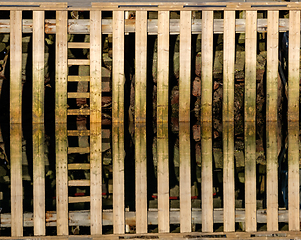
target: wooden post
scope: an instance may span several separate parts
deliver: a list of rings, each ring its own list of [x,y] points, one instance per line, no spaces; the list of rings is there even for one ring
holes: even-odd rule
[[[124,11],[113,11],[113,54],[112,85],[112,122],[124,122],[124,84],[125,80],[124,71]]]
[[[124,203],[124,159],[125,155],[124,148],[124,123],[117,123],[113,122],[112,129],[112,143],[113,171],[113,234],[125,234],[125,224]]]
[[[168,122],[168,117],[169,81],[169,15],[169,11],[158,11],[158,48],[157,52],[158,56],[157,79],[157,122],[164,123]]]
[[[33,11],[33,72],[32,70],[33,78],[33,119],[33,189],[34,227],[34,235],[41,236],[46,234],[45,223],[45,184],[44,143],[45,142],[44,135],[44,61],[44,21],[45,23],[44,11]]]
[[[201,111],[202,121],[212,121],[212,90],[213,84],[212,80],[213,64],[213,11],[202,11],[202,50],[201,48],[202,54],[202,71],[201,75],[202,79],[201,85]]]
[[[256,208],[256,125],[256,64],[257,30],[257,11],[246,11],[246,24],[245,47],[245,112],[244,116],[245,120],[245,227],[247,232],[256,231],[257,227]]]
[[[299,198],[299,161],[300,157],[299,152],[299,122],[288,122],[288,199],[289,231],[300,231],[299,208],[300,201]]]
[[[157,123],[157,156],[158,162],[157,169],[157,173],[158,187],[157,185],[158,193],[158,233],[168,233],[170,228],[169,227],[169,160],[168,137],[168,123]]]
[[[202,179],[201,183],[202,209],[202,232],[213,232],[213,183],[212,154],[212,122],[202,122],[202,137],[201,142],[202,150],[201,157],[202,161],[201,172]]]
[[[136,43],[135,52],[135,122],[146,122],[146,105],[147,83],[147,11],[136,11],[136,32],[135,39]]]
[[[267,91],[266,102],[266,121],[277,121],[277,110],[278,112],[277,103],[278,81],[278,39],[279,31],[278,33],[279,17],[279,11],[268,11],[268,16],[267,39],[267,80],[266,87]]]
[[[10,21],[11,25],[10,34],[10,106],[10,150],[11,172],[11,217],[12,221],[11,228],[11,235],[14,237],[23,236],[23,197],[22,174],[22,128],[21,124],[22,118],[21,114],[22,94],[22,11],[10,11]]]
[[[191,232],[191,226],[192,222],[191,215],[191,166],[190,161],[191,163],[190,142],[190,122],[179,122],[179,144],[180,166],[180,232]]]
[[[135,160],[136,166],[135,170],[136,198],[136,233],[138,234],[143,233],[147,233],[148,229],[148,225],[147,216],[148,218],[147,209],[147,157],[146,134],[146,125],[144,124],[135,123]]]
[[[288,69],[289,67],[288,76],[289,74],[288,81],[288,121],[299,121],[299,82],[300,76],[299,72],[300,64],[300,25],[295,23],[300,22],[300,11],[290,10],[289,15],[289,51],[288,58],[289,56],[288,62],[289,60]]]
[[[267,231],[278,231],[278,161],[277,138],[277,122],[267,122],[266,128],[267,132],[267,137],[266,135],[267,143],[266,153],[267,165],[266,164],[267,171],[267,201]]]
[[[190,120],[190,100],[191,78],[191,21],[192,23],[191,16],[191,11],[181,11],[180,14],[180,61],[179,94],[179,120],[180,122],[184,121],[189,122]]]

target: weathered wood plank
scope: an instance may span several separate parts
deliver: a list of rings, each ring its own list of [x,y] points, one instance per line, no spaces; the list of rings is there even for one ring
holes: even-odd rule
[[[101,123],[101,109],[102,103],[101,105],[102,89],[102,70],[101,72],[102,66],[101,60],[102,58],[102,48],[101,19],[102,15],[100,11],[91,11],[90,14],[90,45],[91,43],[90,50],[90,107],[90,122],[96,122]]]
[[[68,163],[67,149],[68,145],[67,138],[67,128],[66,124],[61,124],[57,123],[55,128],[56,146],[56,200],[57,222],[57,235],[68,235],[69,231],[68,230],[68,171],[67,167]]]
[[[90,98],[90,93],[86,92],[68,92],[67,97],[70,98]]]
[[[202,90],[201,97],[201,115],[202,121],[212,121],[212,90],[213,84],[212,80],[213,64],[213,11],[203,11],[202,14],[202,45],[201,49],[202,53],[202,75],[201,92]]]
[[[289,68],[288,73],[288,121],[299,121],[299,83],[300,75],[299,71],[300,65],[300,25],[296,23],[300,22],[300,11],[291,10],[289,13],[289,46],[288,63],[289,61],[288,68]]]
[[[90,186],[90,180],[85,179],[83,180],[69,180],[68,182],[68,186]]]
[[[191,21],[192,23],[191,15],[191,11],[180,11],[180,47],[179,51],[180,57],[179,83],[179,120],[180,122],[184,121],[189,122],[190,120],[190,106],[191,72],[191,26],[192,28]]]
[[[246,11],[246,22],[247,28],[246,26],[245,45],[245,103],[244,101],[245,108],[244,117],[245,121],[250,122],[256,122],[256,65],[257,43],[257,30],[256,32],[257,24],[257,11]]]
[[[86,81],[90,81],[90,76],[68,76],[68,82],[73,82]]]
[[[213,184],[212,153],[212,122],[202,122],[202,135],[201,144],[202,148],[201,157],[202,161],[201,172],[202,179],[201,183],[202,209],[202,232],[213,232]]]
[[[256,231],[257,227],[256,206],[256,133],[255,122],[246,122],[245,125],[245,182],[245,228],[247,232],[252,232]]]
[[[90,59],[68,59],[68,63],[69,67],[71,65],[90,65]]]
[[[267,143],[266,152],[267,166],[266,164],[267,174],[266,186],[267,192],[267,231],[278,231],[278,159],[277,136],[277,122],[268,122],[266,126],[267,133],[266,134]]]
[[[288,122],[288,207],[289,211],[288,215],[289,221],[289,231],[300,231],[300,215],[299,210],[300,206],[299,191],[299,161],[300,157],[299,152],[299,122]]]
[[[169,216],[169,152],[168,145],[169,147],[168,140],[168,123],[157,123],[157,161],[158,159],[157,168],[157,180],[158,202],[158,233],[164,233],[162,232],[168,233],[170,229]]]
[[[135,50],[135,122],[146,122],[146,102],[147,80],[147,11],[136,11],[136,24],[135,45],[136,43]]]
[[[68,48],[75,48],[77,49],[90,48],[90,43],[88,42],[68,42]],[[91,21],[90,23],[90,32],[92,32],[91,25],[92,27]],[[97,28],[101,28],[101,24],[97,26],[99,27]],[[91,11],[91,13],[93,12],[95,11]],[[91,16],[90,19],[92,19]],[[95,12],[97,12],[96,10]]]
[[[75,153],[83,153],[81,154],[85,153],[89,153],[90,151],[90,147],[68,147],[68,154]]]
[[[135,123],[135,162],[136,166],[135,167],[136,201],[136,233],[148,233],[147,210],[147,156],[146,133],[146,125],[144,124]]]
[[[46,178],[45,171],[45,151],[44,153],[45,148],[44,143],[45,143],[44,130],[44,124],[33,124],[33,135],[32,133],[33,139],[33,201],[34,223],[34,235],[38,236],[42,236],[46,234],[46,230],[45,225],[46,221],[45,216],[45,176]]]
[[[23,236],[23,198],[22,175],[22,128],[21,124],[22,118],[21,114],[22,94],[22,34],[21,30],[22,26],[22,11],[10,11],[11,28],[10,39],[10,115],[10,144],[11,190],[11,212],[12,216],[11,235],[14,237]]]
[[[157,64],[157,122],[164,123],[168,122],[168,116],[169,84],[169,21],[170,15],[169,11],[158,11],[158,48],[157,52],[158,56]]]
[[[180,224],[180,232],[191,232],[191,226],[192,222],[191,215],[191,158],[190,135],[190,122],[179,122],[179,145],[180,167]]]
[[[113,14],[113,54],[112,85],[112,122],[124,122],[124,84],[125,80],[124,69],[124,11],[114,11]]]
[[[125,155],[124,146],[124,124],[120,123],[112,122],[112,144],[113,178],[113,230],[114,234],[121,234],[125,233],[125,228],[124,197],[124,159]]]
[[[68,170],[89,170],[90,168],[90,164],[88,163],[71,163],[73,164],[68,164]]]
[[[56,108],[55,109],[55,113],[56,123],[63,123],[67,121],[67,77],[68,73],[67,54],[67,12],[63,11],[57,11],[56,14],[57,25],[56,42],[56,82],[55,86],[56,90],[55,104]]]
[[[278,25],[279,11],[268,11],[268,17],[267,40],[267,77],[266,90],[267,94],[266,99],[266,121],[277,121],[277,114],[278,110],[277,105],[278,80]]]
[[[89,115],[90,113],[90,109],[67,109],[67,114],[70,115]]]

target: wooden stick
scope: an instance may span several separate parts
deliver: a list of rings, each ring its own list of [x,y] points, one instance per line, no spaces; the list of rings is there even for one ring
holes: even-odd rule
[[[136,233],[148,233],[147,210],[147,157],[146,134],[146,125],[144,124],[135,123],[135,158],[136,168],[135,172],[136,192]]]
[[[190,122],[190,100],[191,78],[191,21],[192,23],[191,15],[191,11],[180,11],[180,50],[180,54],[179,87],[179,122],[183,121]]]
[[[113,14],[113,56],[112,89],[112,122],[124,122],[124,84],[125,80],[124,71],[124,11],[114,11]]]
[[[278,231],[278,161],[277,138],[277,122],[268,122],[266,127],[267,131],[267,137],[266,135],[267,141],[266,155],[267,163],[267,178],[266,182],[267,188],[267,231]]]
[[[300,76],[299,72],[300,64],[299,58],[300,60],[300,24],[295,24],[300,21],[300,11],[290,10],[289,15],[289,50],[288,59],[289,63],[288,66],[289,70],[288,75],[289,75],[288,80],[288,121],[299,121],[299,82]]]
[[[168,127],[167,123],[157,123],[157,156],[158,162],[157,169],[157,173],[158,187],[157,185],[158,193],[158,233],[164,233],[162,232],[168,233],[170,228],[169,223],[169,160],[168,137]]]
[[[164,123],[168,122],[168,116],[169,82],[169,15],[169,11],[158,11],[158,48],[157,52],[158,56],[157,77],[157,122]]]
[[[279,11],[268,11],[268,18],[267,41],[267,83],[266,90],[267,88],[266,118],[267,121],[277,121],[277,114],[278,110],[277,105],[278,80],[278,25]]]
[[[201,138],[202,151],[201,155],[202,163],[201,169],[202,173],[201,172],[202,179],[201,183],[202,209],[202,232],[213,232],[213,184],[212,153],[212,122],[203,122],[202,125],[202,140]]]
[[[113,171],[113,230],[114,234],[124,234],[125,230],[124,202],[124,159],[125,155],[124,150],[124,127],[123,123],[117,123],[113,122],[112,129],[112,143]]]
[[[179,144],[180,166],[180,232],[191,232],[191,226],[192,222],[191,215],[191,167],[190,160],[191,162],[190,144],[190,122],[179,122]]]
[[[146,102],[147,80],[147,11],[136,11],[136,33],[135,38],[136,36],[135,59],[135,115],[135,122],[146,122]]]
[[[202,77],[202,81],[201,92],[202,90],[201,99],[201,111],[202,121],[212,121],[212,90],[213,84],[212,80],[213,64],[213,11],[202,11],[202,74],[201,72]]]
[[[22,94],[22,31],[21,33],[22,25],[22,11],[10,11],[11,28],[10,39],[10,115],[10,150],[11,172],[11,219],[12,217],[11,231],[12,237],[23,236],[23,197],[22,174],[22,128],[21,124],[22,118],[21,114]]]

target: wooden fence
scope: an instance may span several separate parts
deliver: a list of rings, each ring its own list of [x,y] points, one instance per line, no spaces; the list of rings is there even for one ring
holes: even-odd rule
[[[181,233],[192,232],[192,224],[202,224],[202,232],[213,232],[213,223],[224,223],[224,232],[235,232],[235,222],[244,222],[246,232],[257,231],[257,223],[267,223],[267,231],[278,231],[278,222],[288,222],[289,230],[300,231],[299,182],[299,121],[300,17],[301,3],[181,3],[172,3],[93,3],[91,8],[78,9],[70,8],[64,3],[0,3],[0,11],[10,11],[10,19],[0,19],[0,33],[10,33],[10,152],[11,184],[11,214],[1,214],[1,227],[11,227],[11,237],[23,236],[23,226],[34,226],[34,235],[46,235],[46,226],[57,226],[57,235],[69,235],[69,226],[77,225],[90,226],[91,235],[102,235],[102,226],[113,225],[113,234],[125,234],[125,225],[136,225],[136,234],[147,234],[149,224],[158,224],[158,233],[169,233],[171,224],[180,224]],[[44,125],[44,51],[45,33],[55,35],[55,95],[56,173],[56,213],[45,212]],[[135,148],[136,212],[126,212],[124,202],[124,143],[124,84],[125,80],[124,39],[126,33],[135,33]],[[180,162],[180,210],[169,209],[168,125],[169,93],[169,38],[171,34],[180,34],[179,116]],[[201,209],[191,209],[190,121],[191,89],[191,48],[192,34],[202,34],[201,114],[202,118],[202,164]],[[267,32],[267,73],[266,77],[267,163],[267,210],[256,210],[256,66],[257,32]],[[22,158],[22,33],[32,33],[32,54],[33,84],[32,105],[33,141],[33,213],[23,213]],[[216,32],[224,34],[223,67],[223,143],[224,209],[213,209],[212,146],[213,48],[213,36]],[[157,154],[158,208],[155,212],[148,210],[147,196],[146,135],[147,35],[158,34],[157,53]],[[234,172],[234,91],[235,33],[245,33],[245,94],[244,98],[245,140],[245,209],[235,209]],[[102,98],[102,34],[113,34],[112,73],[112,116],[113,210],[102,210],[102,130],[101,126]],[[289,31],[288,58],[288,189],[288,210],[278,210],[278,152],[276,132],[277,126],[277,109],[279,33]],[[90,115],[90,130],[67,130],[67,119],[68,115]],[[90,164],[68,164],[67,156],[71,153],[90,153]],[[90,59],[68,59],[68,48],[90,48]],[[67,105],[67,98],[90,98],[89,109],[70,109]],[[68,136],[84,136],[90,136],[90,145],[86,147],[68,147]],[[90,197],[68,197],[69,186],[90,186]],[[90,169],[90,180],[68,180],[68,172],[72,169]],[[71,65],[90,65],[90,76],[70,76],[67,69]],[[67,82],[89,82],[89,92],[68,93]],[[90,212],[68,212],[68,202],[90,202]],[[90,34],[90,43],[68,43],[68,34]],[[90,11],[90,20],[68,19],[68,12],[73,10]],[[22,11],[33,11],[33,19],[22,19]],[[45,11],[56,11],[56,19],[45,19]],[[125,11],[135,11],[135,19],[124,19]],[[170,11],[180,11],[180,19],[170,19]],[[267,19],[257,19],[257,11],[267,11]],[[223,19],[214,19],[213,11],[223,11]],[[158,19],[147,19],[150,11],[158,12]],[[236,11],[245,11],[245,19],[236,19]],[[281,10],[289,12],[289,18],[278,18]],[[112,19],[103,19],[102,14],[107,11],[112,12]],[[191,17],[194,11],[201,11],[201,19]]]

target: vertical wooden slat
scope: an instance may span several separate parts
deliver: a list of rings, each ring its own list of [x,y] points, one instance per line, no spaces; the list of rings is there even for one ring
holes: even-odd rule
[[[67,11],[57,11],[56,14],[56,72],[56,82],[55,86],[56,92],[55,102],[56,104],[55,115],[56,123],[63,123],[67,121],[67,77],[68,73],[67,56]]]
[[[40,123],[44,123],[44,15],[44,11],[33,11],[33,72],[32,70],[33,78],[33,126],[33,196],[34,218],[34,235],[45,235],[46,231],[45,226],[45,175],[44,152],[44,125]]]
[[[212,121],[212,90],[213,84],[212,80],[213,64],[213,11],[202,11],[202,50],[201,48],[202,54],[202,73],[201,92],[202,90],[201,99],[201,115],[202,121]]]
[[[90,195],[91,231],[91,235],[102,234],[102,147],[101,114],[101,53],[101,43],[102,39],[101,32],[101,17],[102,15],[100,11],[91,11],[90,14]]]
[[[288,63],[288,121],[299,121],[299,82],[300,76],[299,72],[300,64],[300,25],[295,23],[300,22],[300,11],[290,10],[289,15],[289,51],[288,58],[289,56]]]
[[[179,83],[179,121],[190,121],[190,100],[191,78],[191,20],[191,11],[180,11],[180,47],[179,51],[180,57]]]
[[[146,122],[146,99],[147,77],[147,11],[136,11],[136,37],[135,42],[136,40],[135,55],[135,122]]]
[[[11,25],[10,40],[10,112],[10,144],[11,178],[11,228],[11,235],[14,237],[19,236],[23,236],[23,198],[22,175],[22,141],[21,110],[22,88],[22,11],[10,11],[10,21]]]
[[[157,123],[157,158],[158,162],[157,169],[157,179],[158,183],[157,187],[158,191],[158,233],[165,233],[169,232],[169,160],[168,137],[168,127],[167,123]]]
[[[57,235],[68,235],[68,189],[67,185],[68,177],[67,162],[68,164],[67,155],[67,149],[68,145],[67,140],[67,129],[66,125],[67,117],[67,77],[68,73],[67,56],[67,11],[57,11],[56,14],[56,85],[56,110],[55,114],[56,124],[56,197],[57,219]]]
[[[277,111],[278,113],[277,104],[278,80],[278,37],[279,11],[268,11],[268,15],[267,38],[267,79],[266,87],[267,91],[266,102],[266,121],[277,121]]]
[[[255,133],[256,127],[255,128],[256,120],[256,65],[257,31],[257,11],[246,11],[246,24],[245,47],[245,112],[244,116],[245,122],[245,228],[247,232],[256,231],[257,227],[256,208],[256,137]]]
[[[125,231],[125,225],[124,204],[124,159],[125,155],[124,148],[124,123],[113,123],[112,128],[112,143],[113,171],[113,230],[114,234],[123,234]]]
[[[191,232],[191,226],[192,222],[191,217],[191,163],[190,132],[190,122],[179,122],[179,145],[180,167],[180,224],[180,232]]]
[[[158,62],[157,73],[157,122],[168,122],[168,103],[169,95],[168,97],[169,89],[169,15],[169,11],[158,11],[158,48],[157,52],[158,54],[158,59],[157,64]]]
[[[277,122],[267,122],[266,128],[267,132],[267,137],[266,135],[267,143],[266,152],[267,166],[266,164],[267,170],[267,200],[267,231],[278,231],[278,161],[277,138]]]
[[[202,161],[201,172],[202,179],[201,183],[202,209],[202,232],[213,232],[213,184],[212,153],[212,122],[202,122],[202,134],[201,145],[202,149],[201,156]]]
[[[234,164],[234,93],[234,73],[235,51],[235,11],[224,11],[224,42],[223,46],[224,52],[223,57],[224,61],[223,64],[223,186],[224,226],[224,231],[226,232],[235,231],[235,195],[234,172],[235,167]]]
[[[113,11],[113,58],[112,81],[112,122],[123,122],[124,118],[124,84],[125,80],[124,71],[124,11]]]
[[[148,229],[147,214],[147,157],[146,134],[146,125],[144,124],[135,123],[135,162],[136,166],[135,170],[136,198],[136,233],[147,233]]]
[[[299,122],[288,122],[288,206],[289,214],[288,212],[289,226],[289,231],[300,231],[299,208],[300,204],[299,193],[299,158],[300,160],[299,151]]]

